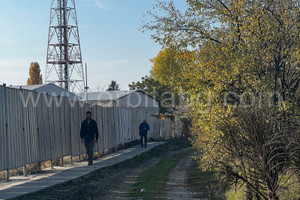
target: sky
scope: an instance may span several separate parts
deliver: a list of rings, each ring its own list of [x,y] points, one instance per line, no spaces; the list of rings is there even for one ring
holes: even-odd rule
[[[76,0],[77,14],[81,44],[83,62],[88,64],[88,85],[92,91],[102,90],[107,88],[111,80],[116,80],[119,84],[122,90],[127,90],[130,83],[138,81],[144,76],[149,74],[152,64],[149,60],[155,57],[161,49],[160,45],[154,42],[151,38],[151,32],[142,33],[139,29],[144,19],[143,16],[152,6],[156,0]],[[51,0],[0,0],[0,84],[5,83],[8,85],[25,85],[29,75],[30,62],[37,62],[40,64],[43,77],[45,76],[48,33]],[[180,8],[185,7],[185,0],[175,0],[176,5]]]

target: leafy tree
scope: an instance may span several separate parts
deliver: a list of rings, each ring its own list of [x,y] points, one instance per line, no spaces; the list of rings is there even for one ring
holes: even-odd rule
[[[153,62],[152,73],[155,79],[159,81],[160,83],[174,87],[177,78],[180,73],[180,69],[181,69],[176,59],[177,52],[176,49],[168,48],[164,48],[166,49],[161,50],[157,56],[150,60]]]
[[[171,99],[172,97],[172,91],[171,87],[163,84],[156,80],[150,74],[150,78],[149,76],[144,76],[141,81],[133,82],[129,85],[129,89],[132,90],[140,90],[151,96],[159,101],[159,105],[160,113],[165,113],[170,112],[170,110],[174,109],[175,105],[172,104],[175,102],[169,101],[162,101],[167,98]]]
[[[157,56],[150,60],[153,62],[153,66],[151,72],[155,80],[157,80],[161,83],[165,85],[169,85],[172,89],[178,93],[180,92],[182,88],[190,87],[190,80],[187,76],[191,69],[191,63],[195,64],[194,63],[196,54],[195,55],[195,51],[189,51],[187,50],[183,51],[179,51],[174,47],[171,46],[170,48],[165,48],[159,52]],[[195,75],[195,71],[193,71],[192,74]]]
[[[187,10],[183,13],[176,8],[173,2],[158,2],[148,14],[155,20],[144,24],[143,30],[154,30],[153,39],[167,48],[177,49],[176,62],[180,76],[175,78],[176,87],[181,87],[184,93],[189,95],[187,99],[190,106],[190,114],[193,118],[193,130],[194,134],[193,145],[203,152],[199,157],[203,163],[202,166],[207,169],[218,168],[221,173],[224,168],[229,174],[235,166],[236,157],[232,157],[234,152],[228,152],[224,136],[224,131],[218,128],[227,116],[233,116],[233,122],[238,120],[238,106],[251,107],[253,102],[264,105],[273,106],[276,114],[287,119],[299,116],[300,58],[300,22],[299,1],[293,0],[187,0]],[[267,199],[278,199],[278,187],[272,188],[267,181],[263,181],[262,186],[267,190],[263,195],[256,191],[258,198]],[[250,132],[238,132],[242,135],[234,135],[232,139],[240,145],[242,141],[238,137],[247,138]],[[279,168],[271,162],[272,173],[284,173],[284,167]],[[244,161],[246,166],[251,166],[250,160],[243,154],[239,155]],[[251,197],[251,191],[259,188],[252,184],[248,184],[248,193]],[[248,127],[259,127],[257,120],[247,124]],[[263,101],[261,97],[266,93],[270,93],[270,99]],[[240,179],[228,183],[236,184],[240,181],[246,184],[248,180]],[[288,152],[299,152],[293,144]],[[254,179],[249,173],[245,173],[247,179]],[[170,75],[167,81],[172,82],[174,76]],[[269,141],[263,140],[261,145],[267,145]],[[158,73],[162,75],[170,74],[167,67],[166,73]],[[270,148],[276,148],[277,144],[272,143]],[[242,169],[237,169],[237,174],[243,173]],[[282,126],[275,119],[274,125]],[[287,157],[295,158],[290,153]],[[284,132],[284,136],[288,137],[287,132]],[[262,169],[266,174],[268,169]],[[262,181],[259,176],[256,180]],[[293,167],[288,168],[294,172]],[[290,167],[288,162],[285,167]],[[280,159],[275,158],[279,163]],[[163,76],[165,80],[167,76]]]
[[[133,82],[132,83],[128,85],[130,90],[141,90],[152,96],[157,96],[157,93],[160,94],[169,90],[169,87],[160,83],[160,82],[155,80],[152,76],[146,76],[142,77],[141,81]],[[156,89],[157,91],[159,87],[160,90],[156,92],[155,91]]]
[[[120,91],[120,88],[118,83],[117,82],[117,81],[112,80],[107,90],[108,91]]]
[[[188,8],[184,14],[175,8],[174,3],[158,2],[155,8],[164,11],[167,15],[160,15],[154,11],[149,11],[149,15],[156,19],[152,22],[144,24],[144,30],[155,30],[154,39],[165,46],[176,47],[180,50],[185,50],[193,46],[200,55],[200,60],[198,60],[207,81],[211,82],[213,87],[217,86],[220,91],[228,89],[230,84],[232,89],[245,89],[239,87],[246,87],[253,91],[264,90],[268,90],[280,93],[284,99],[291,97],[295,94],[299,87],[299,29],[297,28],[299,23],[299,2],[295,0],[278,0],[272,1],[264,0],[260,1],[240,0],[187,0]]]
[[[43,84],[42,83],[42,77],[40,67],[38,63],[36,62],[32,62],[30,66],[29,73],[29,77],[27,81],[27,85]]]

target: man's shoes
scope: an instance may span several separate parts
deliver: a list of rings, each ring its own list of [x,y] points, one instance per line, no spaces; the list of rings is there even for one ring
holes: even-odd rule
[[[140,146],[143,147],[143,145]]]
[[[145,145],[144,147],[146,148],[148,146]]]
[[[89,161],[88,166],[94,165],[93,164],[93,162],[91,161]]]

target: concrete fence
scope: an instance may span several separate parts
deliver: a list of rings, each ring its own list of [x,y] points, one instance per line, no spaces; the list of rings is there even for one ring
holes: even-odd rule
[[[8,170],[22,167],[28,164],[58,159],[68,156],[78,156],[84,154],[85,150],[83,145],[80,141],[80,130],[81,122],[85,119],[86,111],[91,111],[93,115],[93,119],[97,121],[99,132],[99,142],[94,149],[97,152],[117,147],[122,144],[140,139],[139,138],[138,126],[145,118],[150,126],[149,137],[155,139],[172,137],[172,123],[170,119],[162,120],[155,118],[144,112],[135,109],[117,108],[107,108],[86,104],[82,102],[71,101],[66,97],[55,97],[30,91],[19,89],[14,89],[0,86],[0,171]]]

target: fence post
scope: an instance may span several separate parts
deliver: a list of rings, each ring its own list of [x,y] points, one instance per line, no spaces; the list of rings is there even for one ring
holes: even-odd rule
[[[28,173],[27,175],[27,168],[25,164],[23,168],[23,173],[24,177],[27,177]]]
[[[24,177],[27,177],[27,170],[26,163],[23,167],[23,173]],[[23,127],[23,135],[25,139],[25,127]],[[25,154],[25,150],[24,149],[23,154]],[[24,139],[24,141],[25,141],[25,140]]]
[[[40,134],[40,129],[39,118],[38,114],[39,112],[38,105],[39,103],[41,107],[42,109],[42,106],[40,102],[38,102],[38,103],[35,107],[34,105],[35,109],[35,111],[37,127],[37,133],[38,149],[39,160],[38,163],[38,172],[41,172],[41,149]],[[40,96],[36,96],[36,93],[35,96],[36,98],[40,98]],[[40,101],[40,99],[37,100]],[[41,108],[40,110],[42,110]]]
[[[23,130],[22,128],[23,134],[23,142],[26,140],[25,133],[25,120],[24,122],[25,117],[24,114],[25,116],[24,112],[25,114],[24,108],[25,110],[25,106],[24,103],[22,107],[21,105],[22,109],[23,123]],[[27,177],[27,170],[26,163],[23,167],[23,176],[26,177]],[[26,145],[25,147],[24,142],[23,144],[24,148],[23,149],[23,160],[26,154],[25,151],[26,153]],[[21,91],[24,97],[24,93],[22,87],[20,93]]]
[[[68,121],[69,125],[69,133],[70,137],[69,135],[70,141],[69,139],[70,145],[70,164],[73,165],[73,160],[72,145],[72,132],[71,128],[72,130],[71,123],[72,116],[71,113],[71,109],[72,109],[74,108],[70,106],[68,112],[69,116],[69,119],[71,120]],[[71,101],[68,97],[68,101],[69,105],[72,105],[71,104],[70,100]]]
[[[78,127],[77,131],[78,130],[77,134],[80,135],[80,131],[81,127],[80,122],[81,124],[81,117],[80,119],[81,113],[81,109],[80,102],[76,105],[78,105],[77,116],[78,114]],[[78,146],[79,148],[79,156],[78,158],[80,163],[82,159],[81,156],[81,139],[80,137]]]
[[[9,157],[8,153],[9,155],[8,148],[8,125],[6,120],[5,124],[6,130],[6,149],[5,147],[6,151],[6,163],[7,167],[6,172],[6,180],[8,183],[10,179],[9,164]]]
[[[61,141],[60,139],[61,143],[60,141],[61,145],[61,149],[62,155],[61,153],[62,158],[60,160],[60,166],[62,167],[64,166],[64,162],[63,157],[64,156],[63,151],[64,151],[63,148],[63,137],[62,122],[62,115],[61,111],[62,113],[61,108],[62,107],[60,104],[59,109],[59,113],[60,121],[59,119],[60,125],[60,133]]]
[[[6,158],[5,157],[6,163],[6,181],[8,182],[10,180],[9,167],[9,160],[8,143],[8,126],[7,113],[7,109],[6,92],[6,84],[3,84],[4,89],[3,90],[4,109],[4,116],[5,132],[6,139],[5,146],[5,150],[6,152],[5,156]]]
[[[38,172],[41,172],[42,171],[42,167],[41,162],[38,162]]]
[[[50,164],[52,171],[54,169],[53,160],[50,160]]]
[[[6,180],[8,183],[10,179],[9,164],[8,145],[8,125],[6,120],[5,124],[6,130],[6,163],[7,167],[6,174]],[[5,106],[6,108],[6,105]],[[6,116],[5,117],[6,119]]]
[[[49,133],[51,133],[50,136],[50,152],[51,150],[50,155],[51,158],[50,163],[50,167],[53,171],[54,168],[53,163],[52,157],[53,159],[53,143],[52,139],[53,137],[50,123],[48,123]],[[49,120],[50,118],[50,106],[52,109],[52,106],[51,105],[47,105],[47,115]],[[49,97],[51,98],[53,97],[50,97],[49,93],[47,91],[46,95],[48,99]],[[52,111],[52,117],[53,115],[53,109]],[[50,120],[53,120],[53,116],[52,119]]]
[[[7,168],[6,173],[6,181],[9,182],[10,178],[9,170]]]

